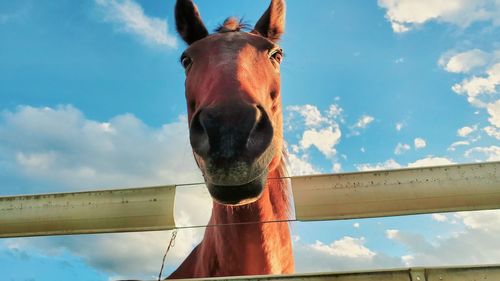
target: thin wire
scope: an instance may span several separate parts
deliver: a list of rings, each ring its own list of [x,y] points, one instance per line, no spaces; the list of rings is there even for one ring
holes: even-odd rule
[[[205,225],[185,226],[177,226],[172,229],[187,229],[208,228],[215,227],[232,226],[247,225],[258,224],[279,223],[297,222],[299,220],[295,219],[282,219],[284,220],[279,220],[261,221],[243,222],[231,223],[213,224]]]
[[[261,221],[243,222],[231,223],[215,224],[205,225],[183,226],[176,226],[172,229],[178,230],[179,229],[191,229],[206,228],[215,227],[232,226],[245,225],[260,224],[277,223],[281,223],[296,222],[299,220],[295,219],[285,219],[281,220]],[[175,187],[184,186],[206,185],[204,181],[199,183],[188,183],[176,184]],[[277,177],[267,178],[267,180],[277,180],[290,179],[293,177],[289,176],[285,176],[281,177]]]
[[[173,184],[177,187],[188,186],[205,185],[205,182],[196,182],[194,183],[187,183]],[[279,177],[267,178],[267,180],[275,180],[290,179],[293,177],[291,176],[282,176],[284,177]]]
[[[285,223],[298,221],[295,219],[284,219],[282,220],[260,221],[242,222],[232,223],[214,224],[206,225],[184,226],[178,226],[174,227],[170,241],[163,257],[161,266],[160,271],[158,277],[158,281],[161,281],[163,271],[165,263],[166,257],[171,248],[175,246],[175,241],[177,234],[178,230],[185,229],[211,228],[212,227],[234,226],[249,225],[257,224],[280,223]]]
[[[234,223],[222,224],[203,225],[191,226],[185,226],[175,227],[173,230],[171,238],[162,260],[162,262],[160,270],[158,277],[158,281],[161,281],[163,271],[165,263],[166,258],[171,248],[175,246],[175,241],[177,234],[178,230],[185,229],[207,228],[212,227],[232,226],[247,225],[256,224],[279,223],[285,223],[297,221],[296,219],[286,219],[284,220],[263,221],[245,222]]]
[[[177,234],[177,231],[183,229],[189,229],[208,228],[215,227],[232,226],[236,226],[257,224],[280,223],[296,222],[296,219],[285,219],[281,220],[262,221],[242,222],[232,223],[214,224],[206,225],[184,226],[174,226],[172,234],[170,241],[163,257],[161,266],[160,271],[158,277],[158,281],[161,281],[163,271],[165,263],[166,257],[171,248],[174,247]],[[174,185],[177,187],[180,186],[188,186],[201,185],[205,184],[204,182],[202,183],[188,183]],[[268,178],[268,180],[290,179],[292,177],[286,176],[287,177],[272,178]]]
[[[163,257],[162,263],[158,278],[158,281],[160,281],[162,277],[162,274],[164,267],[166,257],[170,249],[175,246],[175,239],[177,235],[177,229],[174,229],[172,233],[172,235],[170,241]]]

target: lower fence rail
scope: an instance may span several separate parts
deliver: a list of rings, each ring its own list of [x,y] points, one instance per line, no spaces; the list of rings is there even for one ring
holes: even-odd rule
[[[496,281],[500,281],[500,265],[483,265],[479,266],[436,267],[431,267],[427,268],[423,267],[384,270],[348,272],[317,273],[284,275],[254,276],[223,277],[219,278],[185,279],[180,280],[227,280],[227,281],[236,280],[242,281],[244,280],[253,281],[257,280],[264,281],[284,280],[289,281],[321,281],[325,280],[344,281],[478,281],[483,280]]]

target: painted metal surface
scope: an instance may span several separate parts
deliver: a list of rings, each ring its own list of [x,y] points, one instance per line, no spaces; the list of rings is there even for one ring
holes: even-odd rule
[[[0,238],[11,237],[50,235],[101,233],[133,231],[164,230],[173,229],[175,225],[173,214],[175,191],[175,186],[163,186],[157,187],[130,189],[109,190],[69,193],[0,197]]]
[[[257,280],[264,281],[324,281],[328,280],[339,281],[477,281],[481,280],[500,281],[500,265],[483,265],[481,266],[438,267],[422,268],[413,268],[393,269],[369,271],[338,272],[322,273],[283,275],[251,276],[226,277],[218,278],[188,279],[177,279],[180,280],[207,280],[218,281],[225,280],[230,281],[234,280],[243,281],[253,281]]]
[[[489,266],[463,267],[441,268],[437,268],[425,269],[425,279],[421,281],[475,281],[484,280],[495,281],[500,280],[500,265],[491,265]],[[411,280],[414,281],[420,281],[418,280]]]
[[[297,219],[305,221],[310,220],[328,220],[401,215],[457,211],[495,209],[500,209],[500,162],[453,165],[446,166],[379,171],[296,177],[291,179]]]

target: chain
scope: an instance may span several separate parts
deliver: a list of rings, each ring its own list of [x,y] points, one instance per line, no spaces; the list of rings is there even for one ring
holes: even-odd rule
[[[162,277],[162,274],[164,267],[166,257],[170,249],[175,246],[175,241],[177,234],[177,229],[174,229],[172,233],[172,235],[169,243],[165,253],[163,257],[162,263],[158,278],[158,281],[160,281]]]

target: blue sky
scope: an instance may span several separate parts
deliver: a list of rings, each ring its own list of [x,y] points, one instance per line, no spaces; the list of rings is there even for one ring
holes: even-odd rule
[[[290,172],[296,175],[500,160],[500,2],[493,0],[412,1],[408,0],[345,1],[288,1],[287,29],[281,44],[286,54],[282,68],[282,93],[285,110],[285,136],[290,154]],[[0,1],[0,195],[4,195],[174,183],[199,182],[200,175],[192,161],[187,134],[185,101],[183,91],[184,73],[179,63],[179,57],[185,46],[173,29],[173,1],[99,0],[82,2],[68,1]],[[292,227],[297,270],[302,272],[430,265],[500,263],[500,241],[495,235],[500,229],[500,213],[490,211],[328,222],[294,223]],[[158,269],[163,249],[169,237],[169,232],[157,232],[0,240],[0,271],[7,280],[106,280],[120,277],[152,278]],[[207,27],[212,30],[229,15],[240,16],[253,25],[267,7],[267,1],[221,1],[197,1]],[[201,186],[180,191],[176,220],[185,225],[206,222],[211,200]],[[167,271],[172,270],[201,238],[201,230],[184,230],[179,233],[177,245],[167,260]]]

